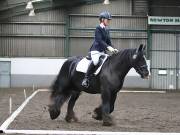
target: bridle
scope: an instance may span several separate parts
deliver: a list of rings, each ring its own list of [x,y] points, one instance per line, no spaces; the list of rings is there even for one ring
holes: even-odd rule
[[[141,76],[144,75],[144,71],[146,71],[143,69],[147,69],[148,66],[146,64],[139,66],[140,65],[135,65],[135,64],[137,60],[135,60],[138,56],[138,53],[137,48],[135,54],[132,55],[134,56],[130,56],[134,58],[133,59],[136,61],[132,61],[131,59],[131,66],[136,70],[137,74],[138,72]],[[145,59],[146,59],[146,58],[145,57]]]
[[[140,66],[134,66],[134,68],[138,74],[139,72],[140,76],[144,71],[144,69],[147,69],[147,65],[144,65]]]

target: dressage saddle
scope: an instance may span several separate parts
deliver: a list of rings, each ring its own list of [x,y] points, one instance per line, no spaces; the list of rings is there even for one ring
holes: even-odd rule
[[[96,70],[100,65],[101,67],[101,63],[102,64],[105,57],[105,55],[101,55],[99,59],[99,61],[96,67]],[[88,55],[86,57],[87,60],[92,60],[91,55],[89,52]]]

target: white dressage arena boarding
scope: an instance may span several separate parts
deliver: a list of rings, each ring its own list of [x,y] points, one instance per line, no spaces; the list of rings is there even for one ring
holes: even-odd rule
[[[8,129],[8,127],[20,113],[28,103],[37,93],[45,91],[50,91],[46,89],[40,89],[38,90],[37,90],[23,102],[19,108],[15,111],[12,114],[0,127],[0,133],[11,134],[51,134],[72,135],[180,135],[180,133],[166,133],[148,132],[109,132],[91,131],[72,131],[54,130],[22,130]],[[163,91],[120,91],[123,92],[138,92],[161,93],[166,93]]]

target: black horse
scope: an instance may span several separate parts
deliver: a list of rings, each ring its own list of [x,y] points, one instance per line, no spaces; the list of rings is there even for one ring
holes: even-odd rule
[[[49,111],[51,119],[56,119],[60,115],[60,111],[63,104],[67,99],[69,99],[68,103],[67,112],[65,119],[67,122],[71,122],[71,120],[77,121],[73,108],[77,99],[78,99],[82,90],[88,93],[95,94],[100,93],[102,100],[102,104],[94,110],[93,118],[97,120],[103,120],[103,126],[109,126],[113,124],[113,121],[110,115],[114,109],[114,104],[117,96],[117,92],[119,92],[123,85],[124,79],[126,75],[131,68],[134,68],[138,74],[140,74],[141,78],[147,78],[149,74],[147,67],[146,60],[144,54],[145,46],[141,45],[136,49],[126,49],[119,52],[108,57],[101,69],[100,73],[96,76],[92,76],[90,80],[90,85],[88,89],[84,88],[81,84],[82,80],[84,77],[84,73],[77,72],[76,69],[77,64],[83,57],[73,57],[68,59],[63,65],[55,81],[52,86],[51,97],[50,95],[51,103],[49,106]]]

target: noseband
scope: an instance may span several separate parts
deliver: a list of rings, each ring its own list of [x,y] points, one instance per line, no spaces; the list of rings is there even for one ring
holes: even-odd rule
[[[144,65],[140,66],[134,66],[135,69],[137,73],[142,74],[143,73],[143,69],[146,69],[147,67],[147,65]]]

